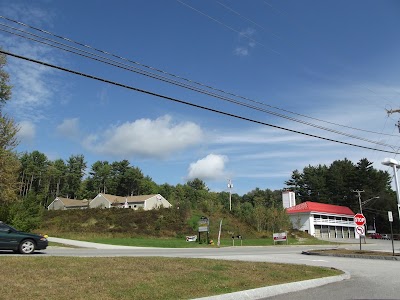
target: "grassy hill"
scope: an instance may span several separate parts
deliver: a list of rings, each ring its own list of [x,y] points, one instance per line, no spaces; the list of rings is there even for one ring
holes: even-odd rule
[[[201,216],[205,216],[209,218],[210,222],[210,239],[217,239],[220,221],[223,220],[223,224],[222,229],[224,236],[237,235],[241,235],[247,238],[255,238],[259,236],[252,227],[229,214],[220,212],[209,215],[204,215],[201,211],[181,210],[174,208],[167,209],[162,207],[161,209],[148,211],[136,211],[128,209],[88,209],[82,210],[48,211],[44,212],[42,224],[38,230],[52,236],[81,235],[91,236],[98,235],[112,237],[147,237],[170,238],[180,238],[189,235],[196,235],[198,232],[198,222]]]

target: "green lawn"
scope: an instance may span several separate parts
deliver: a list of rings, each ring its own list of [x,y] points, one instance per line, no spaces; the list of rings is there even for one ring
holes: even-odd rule
[[[195,259],[148,257],[85,258],[81,257],[43,257],[39,255],[25,256],[15,256],[1,255],[0,260],[2,276],[0,288],[1,299],[23,299],[27,298],[56,300],[73,299],[100,300],[123,299],[150,299],[154,300],[163,299],[188,299],[203,297],[291,282],[342,274],[337,270],[301,265],[278,264],[259,262],[226,261],[202,259]]]
[[[116,245],[144,247],[178,248],[186,248],[209,247],[217,247],[217,240],[213,240],[214,244],[212,245],[204,243],[194,242],[186,242],[185,238],[151,238],[137,237],[133,238],[123,237],[114,237],[90,235],[69,235],[67,236],[61,236],[66,238],[82,240],[92,242]],[[220,247],[237,246],[269,246],[274,245],[272,238],[245,239],[241,240],[235,239],[233,245],[233,241],[230,237],[229,239],[221,239]],[[302,239],[301,241],[294,239],[289,239],[289,245],[302,245],[325,244],[329,244],[329,242],[321,241],[317,239],[312,238],[308,239]],[[286,242],[279,242],[275,245],[286,245]]]

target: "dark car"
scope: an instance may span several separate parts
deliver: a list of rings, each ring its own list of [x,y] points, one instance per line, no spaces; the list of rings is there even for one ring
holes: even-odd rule
[[[30,254],[37,250],[42,250],[46,249],[48,245],[48,241],[45,237],[40,235],[22,232],[17,230],[11,226],[4,223],[0,221],[0,250],[11,250],[17,253],[26,254]]]

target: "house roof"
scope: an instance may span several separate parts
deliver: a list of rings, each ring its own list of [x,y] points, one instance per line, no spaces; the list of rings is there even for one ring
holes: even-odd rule
[[[88,201],[83,200],[71,199],[67,198],[57,197],[56,199],[60,200],[64,205],[64,206],[68,207],[75,206],[88,206]]]
[[[299,213],[312,212],[329,213],[333,214],[346,215],[350,215],[354,216],[354,212],[348,207],[328,204],[327,204],[308,201],[307,201],[292,207],[286,209],[286,212],[289,214]]]
[[[126,197],[118,196],[107,194],[100,194],[110,202],[116,204],[124,204],[126,200],[129,203],[135,202],[133,203],[141,202],[145,202],[146,200],[155,196],[157,196],[157,194],[148,195],[130,196]]]

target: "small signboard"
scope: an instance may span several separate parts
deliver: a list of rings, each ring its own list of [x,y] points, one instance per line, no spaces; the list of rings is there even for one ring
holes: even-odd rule
[[[275,245],[275,242],[284,241],[288,242],[287,235],[287,233],[286,232],[283,232],[279,233],[273,233],[273,240]]]
[[[209,220],[208,218],[203,216],[203,218],[202,216],[198,222],[198,232],[209,232]]]
[[[361,236],[364,236],[365,234],[365,230],[364,226],[356,226],[356,233]]]
[[[393,216],[392,211],[388,211],[388,216],[389,222],[393,222]]]
[[[357,226],[361,226],[365,225],[366,221],[366,219],[363,214],[362,214],[359,213],[354,216],[354,222]]]

